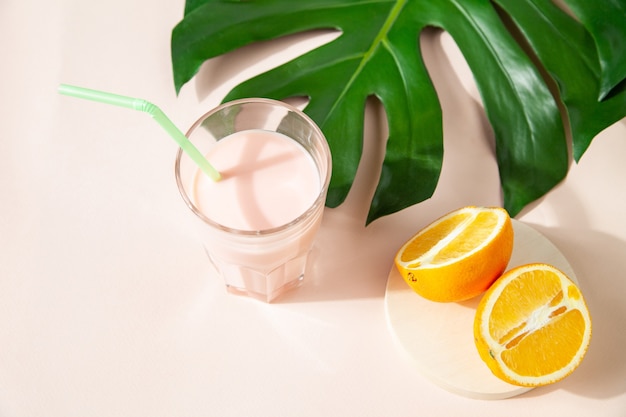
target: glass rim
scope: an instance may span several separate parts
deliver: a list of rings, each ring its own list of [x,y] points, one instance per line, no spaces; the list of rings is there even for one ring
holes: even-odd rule
[[[263,236],[272,235],[288,229],[312,216],[317,210],[320,205],[325,205],[327,191],[331,176],[332,168],[332,159],[329,146],[324,134],[316,123],[305,113],[296,107],[282,101],[265,98],[243,98],[223,103],[205,113],[195,121],[185,134],[189,138],[195,129],[208,117],[218,112],[227,107],[231,107],[239,104],[254,103],[264,104],[281,107],[296,114],[305,120],[322,140],[321,146],[324,150],[327,168],[325,177],[320,185],[320,190],[318,195],[310,207],[301,214],[289,222],[272,228],[257,230],[241,229],[229,227],[215,221],[206,216],[193,202],[186,192],[180,175],[181,159],[183,155],[183,150],[178,148],[175,161],[175,174],[176,182],[179,192],[188,208],[199,218],[205,223],[213,227],[232,234],[244,236]]]

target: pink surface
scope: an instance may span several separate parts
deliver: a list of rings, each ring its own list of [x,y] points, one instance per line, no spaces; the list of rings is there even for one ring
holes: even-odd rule
[[[169,51],[170,32],[182,15],[184,3],[112,0],[108,2],[8,0],[0,8],[0,40],[6,58],[0,68],[3,119],[0,129],[0,246],[0,416],[175,416],[186,415],[249,416],[492,416],[623,416],[626,409],[626,302],[626,219],[626,121],[620,121],[600,135],[561,185],[517,217],[549,238],[569,261],[585,294],[595,325],[589,353],[579,369],[563,382],[505,400],[489,401],[470,399],[447,392],[424,377],[394,340],[386,321],[384,303],[386,283],[395,250],[418,229],[448,211],[464,205],[501,205],[497,171],[491,147],[492,136],[468,74],[449,37],[430,34],[423,38],[424,53],[443,104],[446,157],[440,183],[432,199],[363,227],[384,135],[384,118],[375,104],[368,110],[366,151],[355,188],[343,206],[326,212],[305,284],[272,305],[230,295],[211,271],[174,183],[173,166],[176,146],[149,117],[134,112],[56,95],[56,86],[62,82],[144,98],[157,104],[183,129],[218,102],[237,82],[334,36],[325,34],[314,40],[301,36],[248,48],[205,64],[198,77],[175,97]]]

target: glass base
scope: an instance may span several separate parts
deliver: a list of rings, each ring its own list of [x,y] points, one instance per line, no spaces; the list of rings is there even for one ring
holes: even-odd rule
[[[270,302],[284,293],[301,285],[303,281],[306,264],[309,252],[305,252],[299,256],[289,260],[271,270],[260,270],[256,267],[247,265],[235,264],[223,261],[207,252],[209,259],[223,280],[229,293],[247,296],[266,302]]]
[[[270,292],[263,293],[255,292],[255,291],[226,284],[227,291],[231,294],[242,296],[246,296],[262,301],[270,303],[271,302],[283,294],[289,291],[298,287],[303,283],[304,275],[301,275],[296,279]]]

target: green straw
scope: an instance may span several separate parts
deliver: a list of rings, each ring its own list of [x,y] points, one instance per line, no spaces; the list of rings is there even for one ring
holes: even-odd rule
[[[166,131],[177,143],[180,147],[198,166],[205,173],[214,181],[219,181],[221,177],[220,173],[214,168],[189,140],[157,106],[145,100],[74,86],[63,84],[58,87],[58,92],[65,95],[128,108],[145,112],[151,115]]]

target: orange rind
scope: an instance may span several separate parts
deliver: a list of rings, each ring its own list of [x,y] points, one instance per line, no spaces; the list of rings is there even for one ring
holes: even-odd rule
[[[590,314],[580,289],[562,271],[548,264],[529,264],[514,268],[502,275],[483,296],[477,308],[474,324],[475,343],[480,356],[495,376],[511,384],[532,387],[550,384],[561,380],[572,373],[579,366],[589,346],[592,330]]]
[[[395,257],[395,264],[403,278],[412,289],[426,299],[439,302],[457,302],[472,298],[484,292],[504,271],[512,255],[514,233],[511,220],[506,210],[498,207],[481,207],[469,206],[451,212],[430,224],[415,235],[400,248]]]

